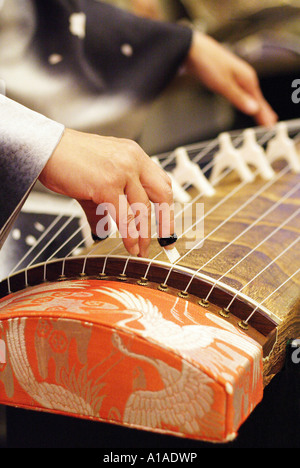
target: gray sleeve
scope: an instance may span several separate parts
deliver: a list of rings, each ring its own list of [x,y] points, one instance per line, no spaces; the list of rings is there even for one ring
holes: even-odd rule
[[[39,175],[58,144],[64,132],[64,126],[45,117],[29,109],[0,94],[0,216],[0,248],[7,236],[12,223],[22,206]]]

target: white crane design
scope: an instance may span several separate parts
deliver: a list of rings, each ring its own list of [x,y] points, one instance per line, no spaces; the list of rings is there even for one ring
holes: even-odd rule
[[[220,372],[225,366],[237,372],[241,365],[249,365],[249,360],[253,361],[254,368],[253,377],[253,387],[257,383],[261,370],[262,351],[260,345],[221,318],[209,313],[205,316],[211,320],[211,326],[196,324],[183,326],[166,319],[156,306],[150,300],[126,290],[120,290],[104,287],[98,291],[117,300],[124,308],[123,313],[128,316],[117,324],[127,329],[138,333],[148,340],[179,353],[188,360],[199,357],[201,363],[215,373]],[[131,324],[137,319],[144,329],[137,329]],[[249,356],[243,360],[240,351]],[[210,347],[214,341],[219,349]],[[237,348],[235,353],[232,347]]]
[[[213,381],[209,376],[201,372],[185,361],[182,361],[182,367],[181,371],[158,359],[154,359],[143,355],[134,353],[130,351],[125,347],[119,334],[114,333],[112,338],[114,346],[127,356],[148,362],[156,368],[159,373],[165,387],[159,391],[139,390],[133,392],[126,403],[123,419],[124,423],[138,427],[149,428],[163,429],[164,425],[168,425],[172,427],[178,427],[181,434],[202,434],[206,432],[209,426],[213,434],[217,427],[221,427],[222,418],[224,415],[219,414],[212,409],[212,405],[214,401],[214,393],[211,385]]]

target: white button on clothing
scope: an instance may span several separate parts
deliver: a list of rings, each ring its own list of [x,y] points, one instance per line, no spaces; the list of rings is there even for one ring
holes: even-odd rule
[[[69,22],[70,26],[69,27],[71,34],[72,34],[79,37],[80,39],[84,39],[85,38],[86,30],[86,15],[83,13],[74,13],[70,15]]]
[[[34,236],[30,235],[28,235],[25,240],[25,241],[27,245],[32,246],[35,244],[36,240],[36,238]]]
[[[122,54],[129,57],[133,55],[133,49],[131,45],[127,43],[125,43],[121,46],[121,50]]]
[[[19,240],[21,237],[21,231],[18,229],[13,229],[12,234],[12,238],[15,240]]]
[[[55,65],[59,63],[63,60],[63,57],[59,54],[52,54],[48,57],[48,61],[51,65]]]

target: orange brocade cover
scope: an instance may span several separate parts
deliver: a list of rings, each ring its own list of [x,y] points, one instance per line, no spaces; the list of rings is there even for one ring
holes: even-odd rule
[[[220,442],[234,439],[239,427],[261,399],[263,394],[262,371],[262,348],[243,332],[200,306],[160,291],[133,284],[99,280],[77,280],[46,283],[9,295],[0,301],[0,338],[6,349],[6,364],[0,364],[0,403],[99,420],[136,428],[208,441]]]

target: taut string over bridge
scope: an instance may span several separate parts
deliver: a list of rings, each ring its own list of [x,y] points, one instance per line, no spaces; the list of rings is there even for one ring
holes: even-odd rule
[[[287,340],[300,337],[300,182],[298,137],[300,120],[281,123],[273,129],[256,128],[221,135],[214,140],[176,149],[170,153],[156,156],[156,162],[168,171],[174,181],[176,241],[177,258],[169,257],[157,240],[156,221],[153,215],[149,259],[129,256],[113,221],[108,238],[94,243],[87,222],[77,204],[72,201],[50,216],[51,222],[0,283],[0,338],[6,342],[8,361],[0,367],[0,403],[66,414],[138,428],[212,441],[228,441],[234,438],[239,427],[262,399],[264,388],[284,365]],[[188,223],[178,230],[183,217]]]
[[[211,141],[187,146],[156,157],[156,162],[169,172],[180,187],[180,193],[174,195],[181,198],[183,189],[188,195],[188,202],[182,204],[175,214],[175,223],[198,203],[204,203],[204,214],[197,218],[191,218],[189,225],[178,236],[177,246],[180,257],[171,264],[165,257],[165,251],[158,246],[155,218],[149,259],[136,259],[126,253],[114,223],[108,238],[99,243],[91,244],[86,220],[52,251],[46,259],[38,263],[53,241],[58,239],[64,230],[69,229],[70,224],[76,215],[64,216],[60,213],[25,255],[18,262],[1,284],[3,295],[37,283],[78,277],[84,279],[92,275],[100,279],[113,277],[120,281],[134,281],[139,285],[153,287],[174,295],[174,288],[180,297],[191,301],[195,296],[201,306],[207,308],[216,306],[225,320],[230,312],[242,319],[237,323],[245,328],[269,318],[273,325],[266,328],[267,333],[284,319],[280,311],[298,308],[299,260],[299,204],[300,177],[296,160],[299,156],[297,149],[297,137],[300,126],[297,121],[283,122],[273,129],[266,130],[260,127],[223,135]],[[186,249],[186,240],[191,232],[200,225],[204,226],[203,236]],[[244,177],[233,162],[240,157],[250,177]],[[178,175],[176,169],[179,159],[182,171],[187,167],[187,173]],[[198,169],[192,178],[187,177],[196,163]],[[221,153],[222,165],[215,169]],[[69,252],[60,257],[60,252],[66,248]],[[26,259],[31,255],[32,259],[24,266]],[[195,180],[201,170],[201,180]],[[82,234],[80,240],[75,242],[78,234]],[[185,156],[181,161],[178,154]],[[254,156],[251,161],[251,147]],[[57,224],[56,232],[51,234]],[[45,242],[47,235],[51,238]],[[204,176],[207,182],[203,184]]]

